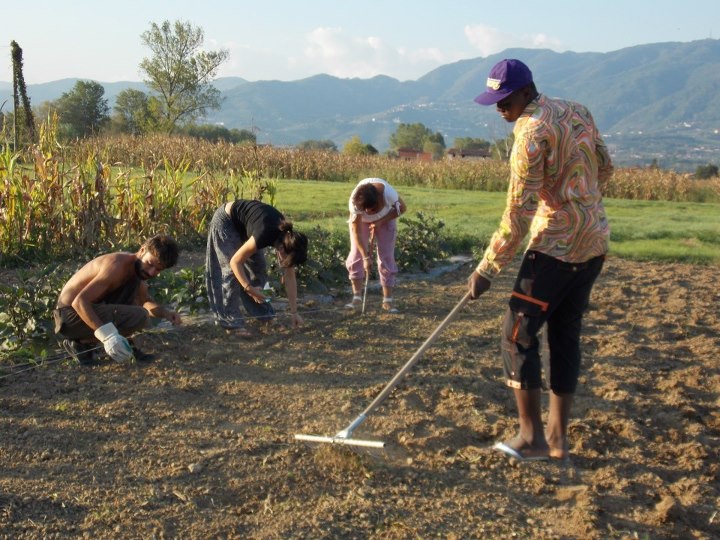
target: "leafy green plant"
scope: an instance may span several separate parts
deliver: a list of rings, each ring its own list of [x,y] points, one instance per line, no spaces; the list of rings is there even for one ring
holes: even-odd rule
[[[345,261],[350,248],[349,233],[344,230],[329,231],[317,226],[308,232],[309,246],[308,262],[298,269],[298,281],[301,286],[312,291],[324,292],[330,287],[347,283],[348,278]],[[396,245],[396,260],[401,271],[427,271],[432,265],[448,256],[448,242],[444,235],[444,222],[422,212],[417,212],[415,218],[403,216],[402,227],[398,234]]]
[[[297,268],[298,289],[319,293],[326,293],[330,288],[347,283],[347,273],[345,262],[349,249],[349,240],[347,232],[335,231],[329,232],[318,226],[306,232],[309,241],[307,262]],[[156,298],[165,301],[174,302],[179,305],[189,306],[192,302],[201,307],[207,306],[203,266],[192,271],[192,276],[181,270],[176,278],[169,274],[163,274],[154,280],[154,286],[158,291]],[[268,262],[268,276],[270,288],[274,291],[280,291],[284,288],[281,281],[282,273],[273,249],[269,247],[266,251],[266,258]],[[198,295],[202,295],[204,304],[198,301]],[[182,292],[183,287],[187,287],[190,291]]]
[[[308,259],[305,264],[300,266],[297,273],[299,286],[307,290],[317,292],[326,292],[330,287],[339,285],[347,281],[347,271],[345,267],[345,260],[349,251],[349,238],[347,233],[341,231],[327,232],[318,226],[307,232],[308,240]],[[278,263],[273,262],[273,267]]]
[[[185,309],[192,313],[208,308],[207,293],[205,278],[204,265],[194,268],[184,268],[174,272],[167,271],[154,278],[149,285],[152,295],[159,303],[172,305],[177,309]]]
[[[53,335],[53,320],[52,313],[60,290],[66,279],[65,272],[54,265],[50,265],[33,272],[18,272],[18,282],[12,285],[6,284],[0,284],[0,351],[8,352],[20,350],[26,342],[32,340],[46,339]]]
[[[401,270],[408,271],[427,271],[432,264],[448,256],[447,242],[443,234],[444,222],[422,212],[417,212],[415,219],[404,216],[402,232],[398,234],[396,259]]]

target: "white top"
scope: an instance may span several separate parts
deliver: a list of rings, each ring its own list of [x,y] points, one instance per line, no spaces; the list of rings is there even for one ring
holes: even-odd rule
[[[400,212],[399,205],[399,196],[395,189],[385,180],[380,178],[367,178],[360,181],[354,189],[350,196],[349,203],[349,209],[351,216],[350,222],[355,216],[360,215],[363,222],[369,223],[377,221],[387,215],[391,209],[395,208],[398,216]],[[384,185],[384,206],[376,213],[368,215],[365,211],[354,206],[353,199],[357,190],[360,186],[369,183],[380,183]]]

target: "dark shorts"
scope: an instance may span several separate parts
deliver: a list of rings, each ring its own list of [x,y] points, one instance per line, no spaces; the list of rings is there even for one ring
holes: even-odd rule
[[[134,305],[100,304],[94,304],[93,309],[104,324],[109,322],[113,323],[121,335],[128,336],[146,327],[149,320],[149,315],[145,307]],[[86,341],[95,339],[93,330],[84,322],[73,308],[69,306],[55,309],[53,313],[55,333],[68,339]]]
[[[588,306],[591,290],[604,264],[604,256],[596,257],[583,263],[567,263],[538,252],[528,251],[524,257],[516,280],[503,323],[502,352],[506,384],[514,388],[528,390],[542,388],[542,372],[537,333],[545,323],[549,352],[550,389],[559,394],[575,393],[581,361],[580,340],[582,317]]]

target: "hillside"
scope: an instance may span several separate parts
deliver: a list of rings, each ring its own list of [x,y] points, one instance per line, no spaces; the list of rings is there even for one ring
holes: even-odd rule
[[[362,79],[342,79],[322,74],[296,81],[249,81],[239,78],[220,78],[215,83],[224,96],[222,108],[209,114],[207,122],[221,123],[230,128],[255,129],[260,141],[280,145],[291,145],[307,139],[331,139],[339,146],[356,134],[382,151],[388,148],[388,138],[400,123],[421,122],[433,130],[442,132],[449,147],[456,137],[502,138],[509,133],[509,126],[499,119],[493,108],[477,106],[472,100],[483,88],[488,70],[499,60],[506,57],[519,57],[532,68],[539,90],[549,95],[577,100],[589,106],[606,137],[617,162],[622,165],[647,165],[655,159],[661,166],[692,169],[698,164],[716,162],[720,144],[720,40],[706,39],[685,43],[668,42],[636,46],[607,53],[561,53],[540,49],[509,49],[489,57],[464,60],[439,67],[415,81],[401,81],[385,76]],[[76,78],[38,85],[28,85],[29,94],[34,105],[56,98],[73,87]],[[143,89],[142,82],[102,83],[111,105],[119,92],[128,87]],[[11,84],[0,82],[0,101],[11,98]]]

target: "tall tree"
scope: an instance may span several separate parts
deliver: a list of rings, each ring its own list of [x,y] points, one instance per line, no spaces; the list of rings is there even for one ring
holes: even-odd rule
[[[423,152],[430,153],[435,160],[440,159],[443,157],[445,150],[444,144],[427,139],[423,144],[422,148]]]
[[[236,128],[229,129],[223,126],[206,124],[198,125],[188,125],[182,128],[181,132],[190,136],[215,142],[222,141],[238,144],[257,144],[256,136],[252,131],[244,129],[240,130]]]
[[[152,111],[151,102],[147,94],[139,90],[130,88],[122,91],[118,94],[114,105],[113,128],[123,133],[129,133],[133,135],[138,135],[150,131],[154,131],[153,127],[157,124],[157,119],[153,118]]]
[[[377,154],[379,152],[370,144],[364,144],[359,136],[354,136],[344,144],[342,151],[343,154],[352,156],[371,155]]]
[[[17,119],[20,115],[24,120],[24,127],[30,142],[34,142],[36,137],[35,123],[30,103],[30,99],[27,95],[26,86],[23,73],[23,61],[22,50],[14,39],[11,43],[11,50],[13,69],[13,88],[14,112],[16,121],[14,137],[17,145],[19,134],[19,127],[17,124]]]
[[[331,140],[317,140],[312,139],[301,142],[296,145],[297,148],[303,150],[322,150],[334,152],[338,151],[337,145]]]
[[[206,110],[219,108],[221,103],[220,92],[211,84],[219,67],[229,56],[228,50],[208,51],[201,50],[204,40],[204,33],[201,28],[192,26],[189,22],[176,21],[172,24],[166,20],[160,25],[152,22],[150,29],[141,35],[142,41],[152,52],[152,58],[144,58],[140,65],[140,69],[147,77],[144,81],[151,90],[156,93],[161,106],[159,112],[162,122],[162,129],[170,134],[177,126],[189,123],[205,114]]]
[[[402,148],[421,150],[424,148],[426,142],[439,144],[444,150],[445,146],[444,139],[440,132],[434,133],[422,123],[416,123],[412,124],[400,123],[395,133],[391,135],[389,141],[391,149],[396,151]]]
[[[86,81],[78,80],[71,91],[62,94],[60,98],[54,103],[60,120],[60,125],[66,137],[84,137],[99,133],[109,119],[109,109],[108,100],[103,97],[105,91],[102,85],[94,81]]]
[[[491,142],[481,138],[464,137],[454,138],[454,148],[461,150],[484,150],[489,151],[490,146]]]

